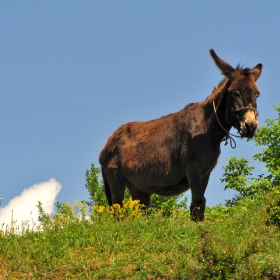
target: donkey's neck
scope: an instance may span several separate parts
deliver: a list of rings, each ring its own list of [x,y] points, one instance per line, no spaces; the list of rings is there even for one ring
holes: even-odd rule
[[[221,81],[218,87],[214,89],[211,95],[207,97],[207,99],[203,102],[204,104],[205,115],[208,125],[208,129],[212,131],[211,136],[212,134],[214,139],[220,142],[227,136],[232,126],[229,122],[227,118],[227,107],[228,89],[230,81],[226,79]]]

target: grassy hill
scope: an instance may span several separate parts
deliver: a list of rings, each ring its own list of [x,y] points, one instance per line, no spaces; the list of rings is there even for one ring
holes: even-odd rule
[[[217,206],[207,208],[205,221],[197,223],[190,221],[188,211],[177,211],[170,217],[164,217],[161,211],[155,211],[148,216],[143,214],[137,203],[130,201],[126,204],[123,211],[117,207],[94,207],[88,217],[86,205],[79,203],[73,205],[59,204],[57,213],[51,217],[45,214],[39,204],[41,223],[41,228],[31,228],[27,225],[21,230],[21,234],[15,234],[15,225],[11,225],[9,229],[2,229],[0,240],[0,279],[280,279],[280,232],[275,213],[279,208],[271,208],[271,202],[274,196],[270,194],[263,200],[242,202],[232,207]]]

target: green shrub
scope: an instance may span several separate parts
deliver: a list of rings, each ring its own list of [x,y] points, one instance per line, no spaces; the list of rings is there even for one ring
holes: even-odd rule
[[[90,169],[86,170],[85,178],[86,182],[85,186],[88,191],[90,196],[90,200],[86,202],[91,206],[95,204],[104,206],[108,203],[107,202],[104,190],[103,182],[104,181],[99,179],[99,175],[101,171],[100,168],[96,167],[95,166],[93,162],[92,161]]]
[[[279,102],[278,107],[274,107],[278,114],[278,119],[269,119],[265,121],[266,125],[259,128],[254,138],[257,146],[265,146],[261,151],[261,152],[254,155],[254,159],[255,159],[266,164],[266,169],[269,173],[267,178],[271,180],[274,185],[280,185],[280,106]]]
[[[266,221],[267,225],[275,225],[280,227],[280,188],[277,188],[268,194],[266,198],[267,200],[267,204],[266,209],[267,217]]]

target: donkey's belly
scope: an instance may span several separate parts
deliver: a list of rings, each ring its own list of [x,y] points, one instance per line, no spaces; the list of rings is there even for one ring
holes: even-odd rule
[[[142,191],[149,193],[155,193],[159,195],[165,196],[169,196],[178,195],[188,190],[189,189],[189,185],[186,177],[184,177],[179,183],[172,185],[162,186],[154,185],[147,187],[146,186],[141,188]]]

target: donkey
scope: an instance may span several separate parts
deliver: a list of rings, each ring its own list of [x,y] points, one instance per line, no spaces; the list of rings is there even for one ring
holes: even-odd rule
[[[155,193],[159,195],[167,196],[178,195],[190,189],[192,194],[190,210],[191,218],[196,221],[204,220],[204,215],[206,200],[204,195],[211,172],[216,165],[221,151],[220,148],[221,142],[227,138],[231,138],[229,131],[233,127],[238,131],[241,137],[252,138],[258,126],[257,98],[260,93],[256,83],[261,74],[262,64],[258,64],[253,68],[244,68],[238,65],[235,69],[217,56],[212,48],[210,53],[216,65],[225,77],[203,102],[191,103],[178,112],[164,116],[158,119],[142,122],[129,122],[119,127],[108,139],[100,154],[99,159],[101,166],[105,192],[109,205],[116,204],[122,205],[126,186],[134,200],[140,200],[140,203],[149,206],[151,194]]]

